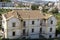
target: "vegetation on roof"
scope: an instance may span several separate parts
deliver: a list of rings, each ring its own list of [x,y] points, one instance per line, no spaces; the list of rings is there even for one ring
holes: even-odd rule
[[[1,14],[8,12],[13,10],[10,9],[0,9],[0,14]]]
[[[39,6],[40,5],[32,5],[31,8],[33,10],[38,10]]]

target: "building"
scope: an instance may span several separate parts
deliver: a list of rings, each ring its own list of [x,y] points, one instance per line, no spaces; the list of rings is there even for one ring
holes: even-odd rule
[[[24,38],[22,37],[34,39],[36,38],[40,38],[42,36],[46,38],[54,38],[55,37],[56,23],[56,18],[52,15],[48,14],[44,14],[42,13],[38,10],[13,10],[13,11],[3,14],[2,15],[2,26],[4,29],[4,34],[5,38],[13,39],[18,38]]]
[[[0,2],[0,7],[14,7],[16,5],[12,2]]]
[[[55,2],[55,5],[58,9],[59,14],[60,12],[60,0],[56,1],[58,2]]]
[[[0,30],[2,26],[2,15],[0,13]]]
[[[60,13],[60,0],[57,2],[57,5],[59,13]]]

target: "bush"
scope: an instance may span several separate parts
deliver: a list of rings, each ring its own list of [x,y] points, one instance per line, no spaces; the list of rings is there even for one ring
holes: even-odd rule
[[[11,0],[0,0],[0,2],[11,2]]]
[[[43,7],[42,12],[47,12],[49,10],[44,8]]]
[[[5,13],[13,10],[9,9],[0,9],[0,14]]]
[[[58,8],[54,8],[54,10],[53,8],[51,12],[54,14],[57,14],[58,12]]]
[[[32,5],[31,8],[33,10],[38,10],[39,5]]]

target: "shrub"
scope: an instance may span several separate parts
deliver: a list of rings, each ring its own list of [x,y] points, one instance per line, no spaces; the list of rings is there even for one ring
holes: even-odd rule
[[[38,10],[38,7],[40,6],[36,5],[32,5],[31,8],[33,10]]]

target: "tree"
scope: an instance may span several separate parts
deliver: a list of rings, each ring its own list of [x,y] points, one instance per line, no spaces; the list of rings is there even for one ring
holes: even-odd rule
[[[42,9],[42,12],[46,12],[50,9],[46,8],[46,7],[45,5]]]
[[[0,0],[0,2],[11,2],[11,0]]]
[[[51,12],[54,14],[58,13],[58,8],[54,8],[54,10],[53,8]]]
[[[11,2],[11,0],[5,0],[5,2]]]
[[[39,5],[32,5],[31,8],[33,10],[38,10]]]
[[[8,12],[13,10],[10,9],[0,9],[0,14],[1,14]]]

